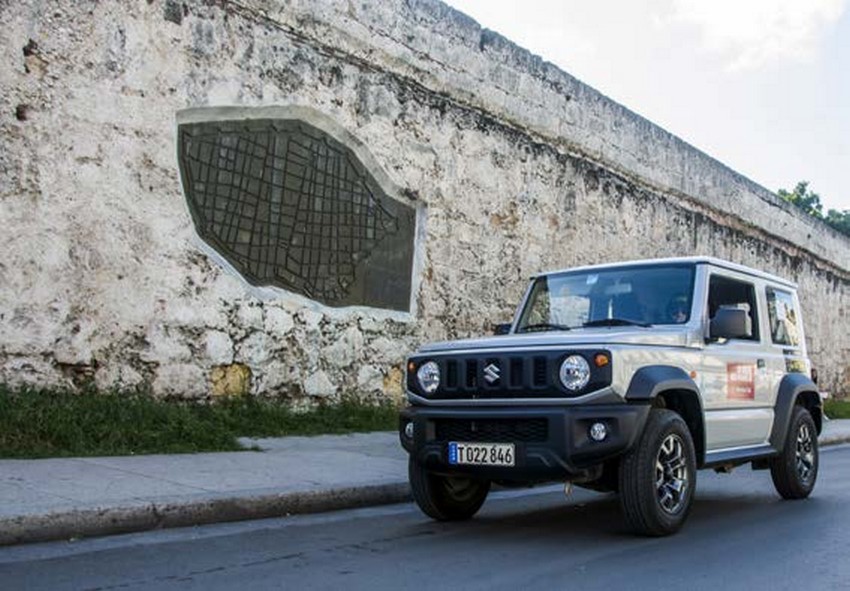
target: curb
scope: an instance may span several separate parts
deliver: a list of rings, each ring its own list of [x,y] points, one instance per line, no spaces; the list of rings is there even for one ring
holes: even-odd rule
[[[0,546],[139,532],[163,528],[184,527],[227,522],[282,517],[297,514],[306,514],[407,502],[412,498],[407,481],[396,483],[284,494],[216,498],[173,503],[153,503],[139,506],[86,509],[52,513],[0,518]],[[819,442],[821,447],[850,443],[850,434],[822,438]]]
[[[137,532],[163,528],[182,527],[236,521],[270,518],[406,502],[411,499],[409,485],[405,482],[401,483],[271,495],[232,497],[198,500],[182,503],[154,503],[136,506],[99,508],[0,518],[0,546]]]
[[[843,435],[838,435],[820,438],[818,443],[820,447],[836,445],[850,443],[850,434]]]

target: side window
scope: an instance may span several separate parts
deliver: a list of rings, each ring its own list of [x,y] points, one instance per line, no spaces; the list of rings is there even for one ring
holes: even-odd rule
[[[800,342],[798,326],[798,317],[792,294],[768,287],[766,291],[772,343],[793,346],[798,346]]]
[[[735,307],[746,310],[750,319],[751,330],[750,335],[744,339],[760,341],[758,318],[755,289],[753,284],[718,275],[712,275],[710,279],[708,305],[709,318],[713,318],[717,310],[722,306]]]

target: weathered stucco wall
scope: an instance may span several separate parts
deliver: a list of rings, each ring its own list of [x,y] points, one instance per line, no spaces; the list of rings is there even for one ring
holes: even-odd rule
[[[710,254],[773,272],[800,282],[810,351],[828,390],[850,391],[850,241],[777,200],[770,193],[564,73],[437,1],[346,3],[327,0],[164,1],[25,1],[0,7],[0,40],[7,53],[0,69],[0,380],[13,383],[71,384],[93,379],[101,387],[150,386],[156,395],[196,397],[239,391],[291,397],[295,404],[351,394],[367,397],[400,397],[403,356],[421,341],[476,334],[509,317],[531,273],[575,264],[663,256]],[[176,157],[176,112],[191,106],[308,106],[328,116],[363,143],[382,170],[421,213],[412,313],[326,308],[295,295],[258,293],[214,258],[195,233],[181,188]]]

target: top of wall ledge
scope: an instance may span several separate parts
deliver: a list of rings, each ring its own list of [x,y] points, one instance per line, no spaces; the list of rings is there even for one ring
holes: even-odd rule
[[[850,239],[778,198],[773,193],[558,68],[494,32],[481,27],[475,20],[438,0],[389,0],[382,2],[342,3],[331,0],[242,0],[238,10],[270,21],[318,44],[340,50],[472,108],[480,109],[565,151],[576,153],[658,190],[677,193],[717,211],[737,217],[746,224],[805,251],[850,275]]]

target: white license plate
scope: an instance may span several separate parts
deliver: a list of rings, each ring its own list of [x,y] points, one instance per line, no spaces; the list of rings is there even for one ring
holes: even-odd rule
[[[477,465],[510,466],[515,466],[515,445],[511,443],[483,443],[461,442],[449,442],[449,463],[455,465]]]

